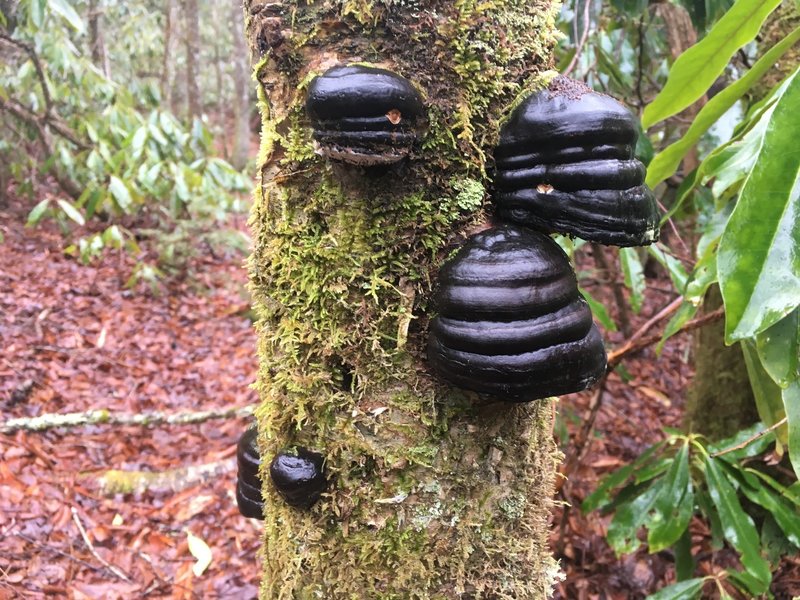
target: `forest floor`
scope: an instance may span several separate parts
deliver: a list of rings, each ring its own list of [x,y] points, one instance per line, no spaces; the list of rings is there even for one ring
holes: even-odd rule
[[[0,598],[56,597],[85,598],[254,598],[258,589],[259,522],[240,517],[235,502],[235,445],[250,419],[233,417],[186,425],[98,425],[0,434]],[[128,290],[124,286],[136,263],[125,253],[112,253],[86,267],[63,254],[63,237],[53,223],[26,230],[27,207],[14,200],[0,212],[0,413],[4,419],[104,409],[117,413],[204,411],[251,406],[255,401],[255,339],[249,312],[243,254],[204,251],[189,259],[185,276],[168,279],[155,294],[144,283]],[[645,549],[618,559],[603,538],[610,517],[579,512],[580,503],[606,474],[637,457],[646,448],[665,436],[663,427],[680,427],[686,388],[692,374],[690,364],[691,335],[679,335],[668,342],[659,358],[650,347],[624,361],[625,382],[617,372],[612,374],[581,459],[560,488],[560,505],[553,517],[552,546],[567,576],[556,595],[563,600],[641,599],[673,580],[673,559],[668,551],[650,556]],[[174,486],[130,493],[113,493],[99,484],[108,470],[163,472],[213,464],[214,473],[203,478],[178,478]],[[574,441],[589,414],[593,391],[564,397],[560,402],[559,437],[566,455],[575,454]],[[631,320],[633,331],[675,299],[665,274],[650,280],[643,310]],[[797,567],[790,564],[776,579],[773,591],[778,599],[791,598],[790,588],[797,582]],[[590,289],[596,297],[613,307],[610,286],[597,284]],[[708,543],[708,532],[699,521],[692,526],[698,548]],[[207,545],[212,561],[202,573],[196,566]],[[612,347],[619,347],[625,336],[611,332],[606,337]],[[236,218],[231,225],[244,231],[244,218]],[[699,568],[714,570],[709,558]]]

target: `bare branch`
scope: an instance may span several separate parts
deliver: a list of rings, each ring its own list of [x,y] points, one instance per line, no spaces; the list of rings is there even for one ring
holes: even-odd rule
[[[609,353],[607,370],[611,372],[627,355],[632,354],[657,343],[662,339],[663,333],[640,339],[632,343],[628,342],[619,349]],[[699,328],[709,323],[724,317],[724,307],[721,307],[714,311],[690,321],[683,325],[676,333],[682,333],[691,331]]]
[[[158,412],[149,412],[138,414],[114,414],[104,410],[96,410],[79,413],[59,414],[47,414],[36,417],[10,419],[0,424],[0,433],[8,433],[19,430],[40,431],[61,427],[72,428],[88,425],[129,425],[148,426],[164,424],[176,425],[197,423],[215,419],[242,418],[253,414],[254,406],[249,406],[203,411],[170,413]]]

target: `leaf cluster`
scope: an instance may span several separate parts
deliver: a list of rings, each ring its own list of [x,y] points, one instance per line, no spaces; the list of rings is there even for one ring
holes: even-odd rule
[[[702,436],[672,432],[665,440],[651,447],[635,461],[609,475],[582,505],[583,511],[596,510],[615,512],[606,537],[617,554],[631,553],[640,546],[639,531],[645,529],[649,553],[672,549],[675,557],[677,583],[661,590],[650,598],[659,600],[699,598],[707,581],[714,581],[724,598],[734,589],[750,598],[767,594],[772,576],[781,556],[800,551],[800,521],[797,516],[800,505],[800,483],[785,485],[759,465],[749,466],[775,442],[772,432],[764,434],[763,424],[758,424],[716,444],[709,444]],[[729,569],[709,576],[694,578],[695,560],[692,554],[691,523],[694,516],[701,516],[711,524],[712,546],[717,549],[726,544],[737,552],[743,570]],[[768,544],[779,549],[768,556],[764,550]]]

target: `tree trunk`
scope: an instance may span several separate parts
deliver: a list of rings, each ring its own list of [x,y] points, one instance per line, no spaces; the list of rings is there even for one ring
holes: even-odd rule
[[[234,0],[231,4],[232,9],[231,20],[234,31],[233,56],[231,58],[234,68],[234,96],[233,100],[234,118],[234,137],[232,147],[231,163],[238,169],[242,169],[246,165],[249,153],[251,136],[249,119],[250,111],[250,80],[248,76],[248,54],[243,35],[244,25],[242,7],[240,3]]]
[[[106,77],[110,77],[110,66],[105,46],[101,20],[102,12],[98,5],[97,0],[91,0],[88,7],[89,41],[92,60],[95,66],[102,70]]]
[[[198,4],[197,0],[184,0],[183,4],[185,28],[186,72],[186,86],[188,117],[190,121],[201,116],[202,108],[198,79],[199,36],[199,23]]]
[[[482,218],[459,208],[482,199],[487,156],[497,139],[498,121],[521,93],[545,86],[556,33],[557,4],[518,2],[454,2],[439,0],[364,2],[269,3],[245,0],[246,30],[253,57],[264,125],[252,222],[255,249],[250,260],[251,286],[259,318],[259,444],[264,467],[282,449],[299,446],[325,454],[330,489],[309,512],[291,508],[272,490],[265,468],[265,518],[262,599],[545,599],[560,572],[548,548],[548,526],[558,454],[552,438],[554,400],[515,404],[481,401],[475,395],[446,386],[431,376],[424,359],[433,274],[447,255]],[[311,76],[332,66],[362,61],[393,70],[413,81],[423,93],[428,110],[428,128],[407,162],[378,172],[331,164],[315,154],[304,106],[305,89]]]
[[[698,330],[695,335],[694,351],[695,361],[695,375],[689,388],[683,424],[687,430],[705,435],[713,440],[725,438],[758,421],[758,414],[740,344],[728,347],[724,345],[724,320],[718,320]],[[704,313],[712,312],[722,306],[722,299],[718,286],[713,286],[706,295],[703,306]]]
[[[161,76],[160,81],[160,87],[162,99],[162,103],[167,106],[173,114],[176,113],[173,94],[171,93],[172,69],[172,47],[173,41],[174,7],[173,0],[164,0],[164,7],[165,22],[164,33],[164,44]]]

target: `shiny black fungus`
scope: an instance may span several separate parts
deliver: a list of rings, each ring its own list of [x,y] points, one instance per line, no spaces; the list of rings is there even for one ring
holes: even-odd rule
[[[270,466],[270,476],[275,487],[278,492],[290,506],[302,509],[308,509],[315,503],[326,489],[328,484],[324,471],[324,457],[317,453],[298,447],[294,452],[282,452],[275,457]]]
[[[579,391],[591,386],[605,372],[606,356],[602,338],[592,320],[591,310],[578,291],[575,275],[563,250],[549,237],[528,229],[508,224],[484,231],[472,237],[440,271],[435,303],[439,314],[432,320],[428,343],[428,359],[434,370],[444,379],[460,388],[515,402],[522,402]]]
[[[236,497],[240,513],[245,517],[263,519],[264,502],[261,489],[261,479],[259,475],[259,466],[261,462],[257,444],[257,428],[253,425],[242,435],[238,443],[237,450],[238,474],[237,478]]]
[[[409,155],[425,110],[420,95],[408,80],[388,70],[362,66],[333,67],[310,83],[306,100],[306,111],[311,121],[319,152],[330,159],[359,166],[385,165],[397,162]]]
[[[653,193],[644,185],[645,167],[633,157],[639,130],[634,117],[624,106],[612,98],[592,91],[581,83],[558,76],[547,89],[529,96],[513,113],[501,131],[500,141],[494,153],[496,166],[494,202],[498,219],[531,227],[549,233],[561,233],[600,243],[621,246],[647,245],[657,240],[659,231],[659,213]]]

